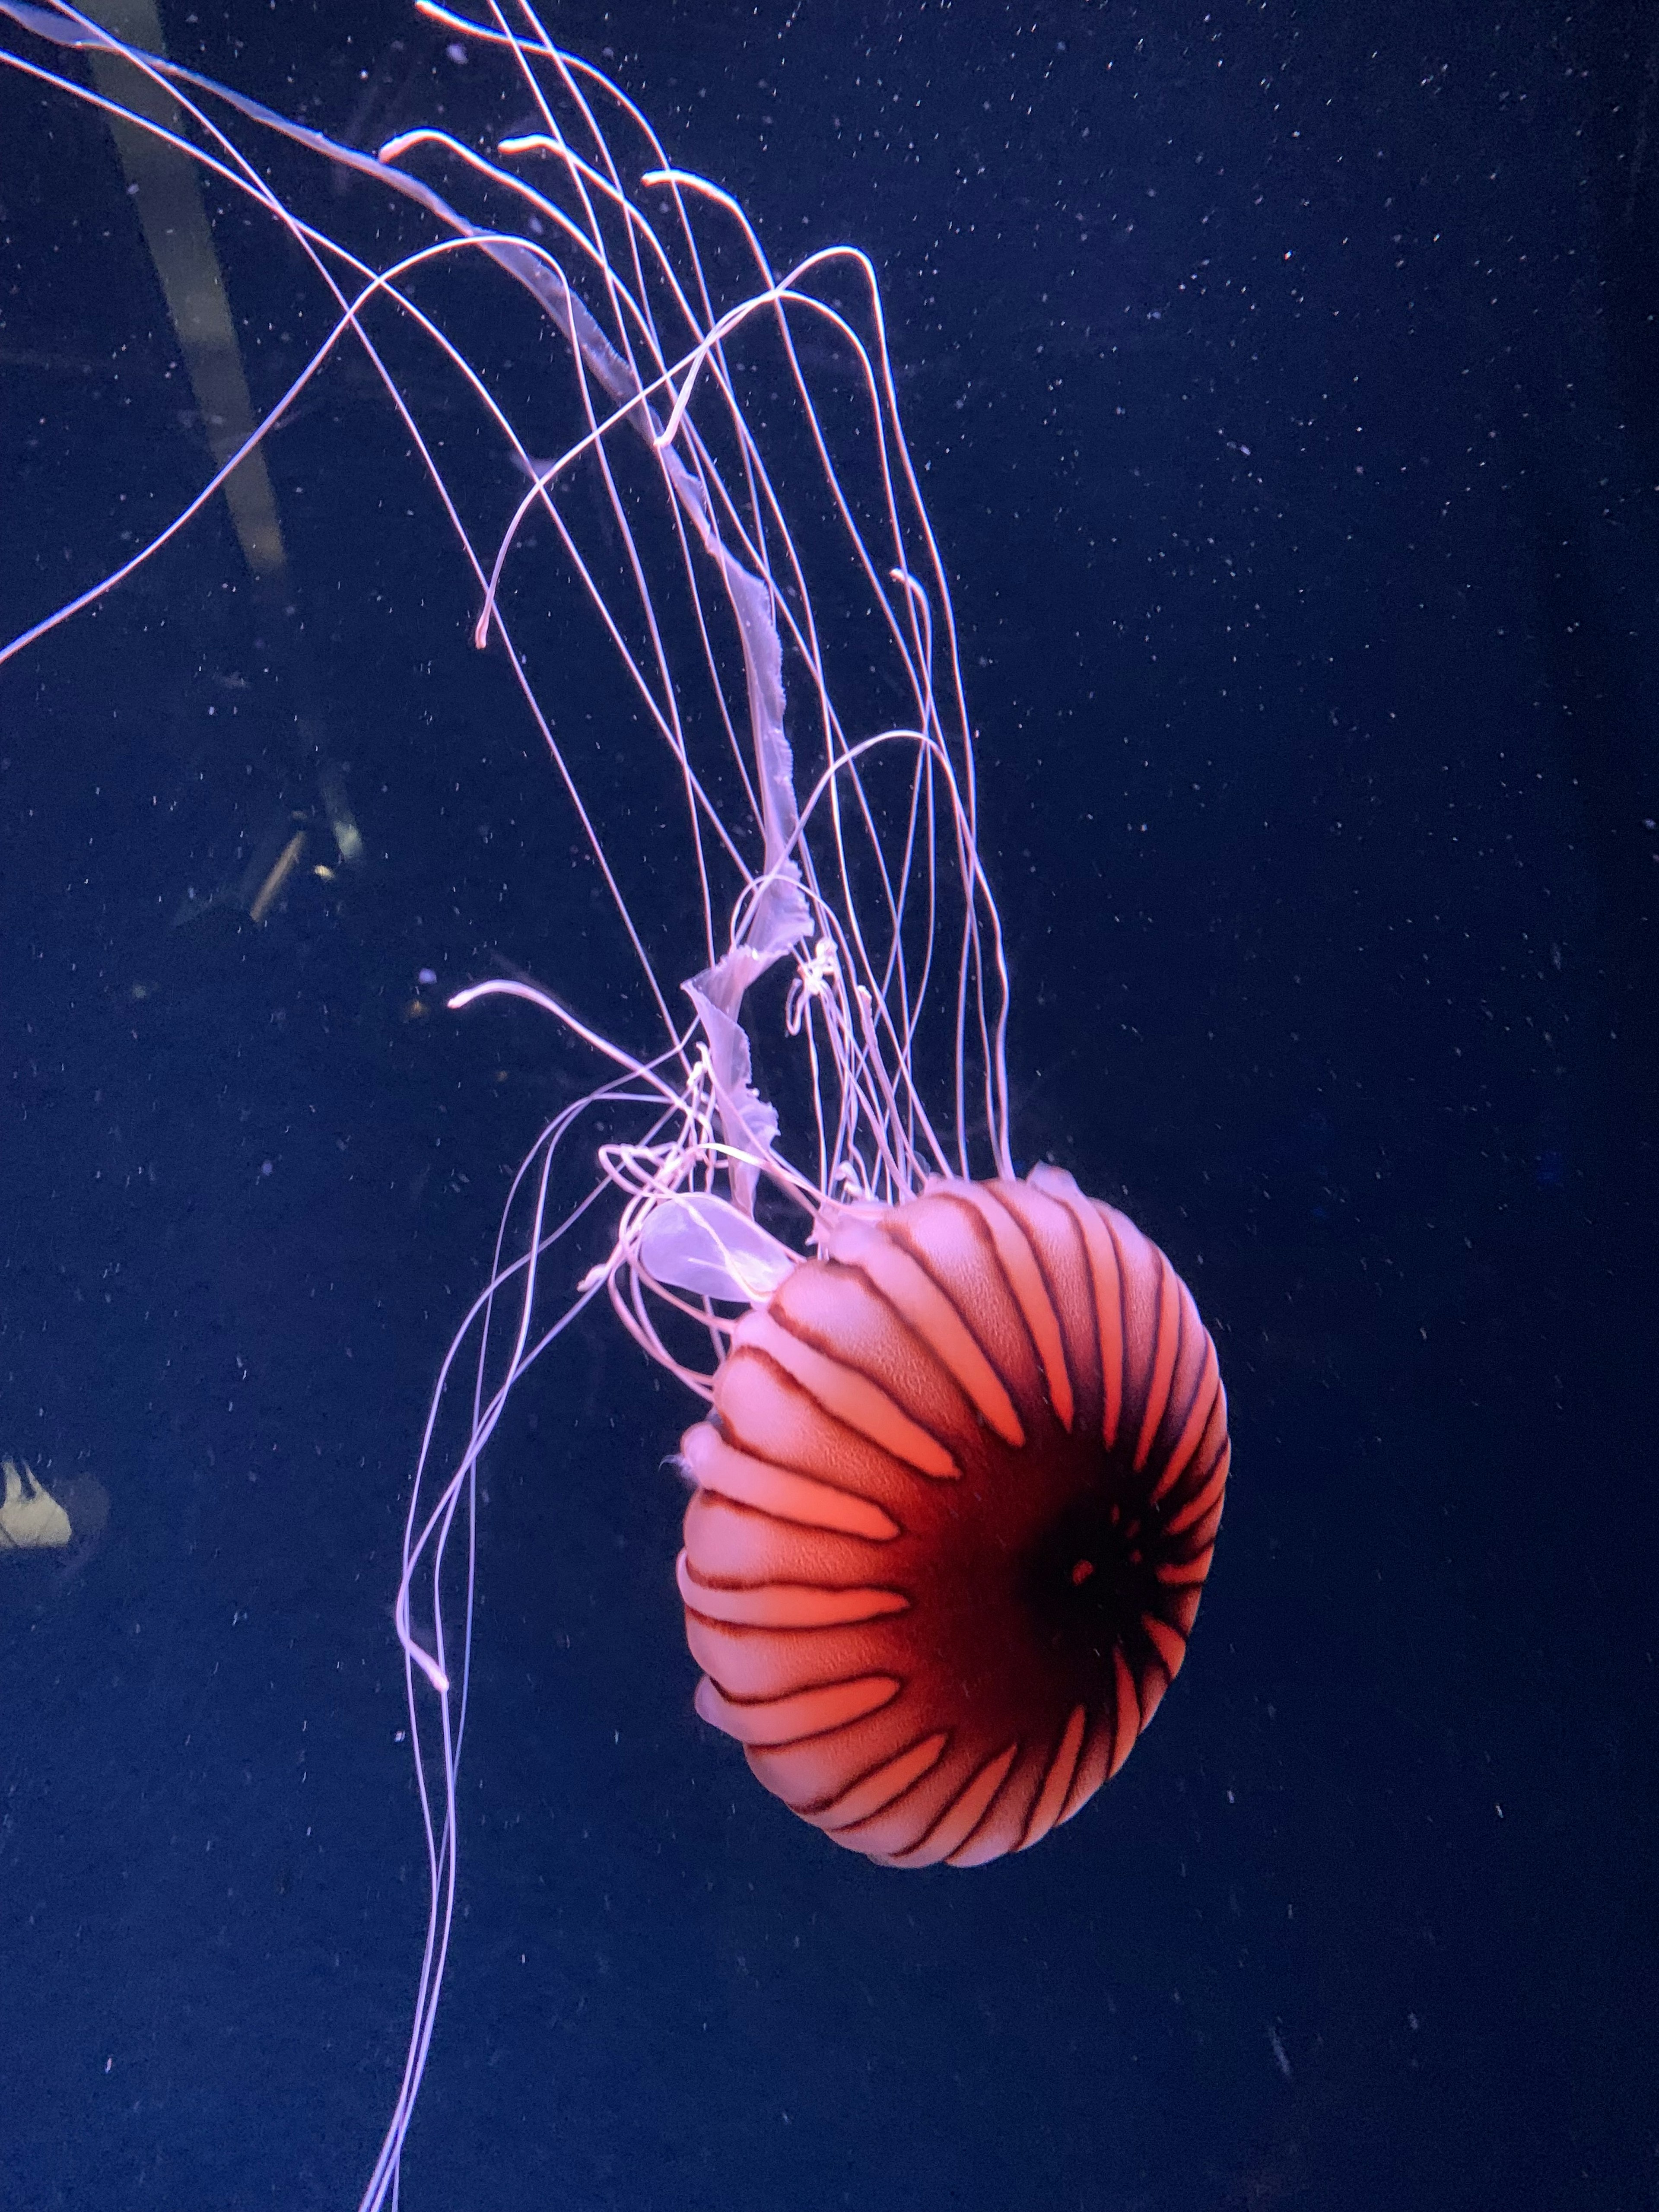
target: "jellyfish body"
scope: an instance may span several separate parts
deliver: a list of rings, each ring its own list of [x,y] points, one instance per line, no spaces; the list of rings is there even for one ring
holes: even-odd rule
[[[1182,1663],[1221,1516],[1229,1461],[1225,1401],[1213,1346],[1186,1287],[1164,1255],[1121,1212],[1085,1197],[1069,1175],[1040,1167],[1025,1182],[937,1179],[908,1204],[848,1218],[743,1322],[714,1382],[714,1414],[684,1438],[684,1463],[695,1481],[678,1572],[702,1716],[738,1740],[762,1784],[839,1843],[891,1865],[977,1864],[1033,1844],[1075,1812],[1122,1763]]]

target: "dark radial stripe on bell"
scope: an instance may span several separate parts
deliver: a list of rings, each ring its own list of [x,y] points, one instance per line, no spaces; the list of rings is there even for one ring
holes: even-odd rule
[[[688,1510],[680,1577],[703,1716],[738,1738],[765,1786],[846,1845],[894,1864],[974,1863],[1031,1844],[1075,1812],[1121,1763],[1182,1664],[1221,1514],[1228,1466],[1225,1407],[1212,1345],[1181,1279],[1125,1217],[1083,1196],[1067,1176],[1042,1169],[1023,1183],[936,1182],[904,1206],[845,1220],[738,1329],[714,1384],[714,1416],[687,1433],[684,1460],[698,1486]]]

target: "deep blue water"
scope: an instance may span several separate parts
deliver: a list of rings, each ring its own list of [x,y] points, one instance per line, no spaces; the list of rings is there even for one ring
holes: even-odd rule
[[[1030,1856],[981,1873],[899,1876],[836,1851],[754,1788],[733,1748],[696,1723],[672,1569],[682,1492],[664,1462],[692,1407],[597,1316],[520,1395],[488,1466],[459,1935],[403,2203],[765,2212],[848,2206],[1169,2212],[1285,2206],[1426,2212],[1659,2207],[1654,1083],[1659,1066],[1659,18],[1647,8],[667,5],[553,11],[555,33],[614,68],[680,157],[739,194],[775,250],[852,237],[882,268],[908,424],[954,582],[1015,988],[1016,1145],[1127,1206],[1188,1274],[1222,1349],[1237,1453],[1227,1519],[1187,1669],[1124,1772],[1081,1818]],[[0,1560],[0,2197],[6,2212],[356,2204],[400,2069],[425,1892],[390,1609],[410,1457],[442,1346],[483,1277],[510,1168],[583,1072],[529,1016],[410,1017],[417,973],[581,972],[587,894],[501,668],[468,648],[472,593],[368,384],[343,373],[270,447],[304,628],[303,674],[278,673],[221,514],[118,597],[0,673],[0,1449],[108,1493],[107,1528],[64,1560]],[[10,636],[191,492],[204,451],[143,245],[100,125],[0,76],[0,629]],[[355,7],[167,10],[174,49],[339,132],[384,82],[367,135],[488,104],[394,5]],[[260,929],[228,909],[170,926],[317,789],[293,723],[303,708],[345,771],[372,864],[349,883],[301,881]],[[256,377],[273,378],[292,271],[233,222],[220,240]]]

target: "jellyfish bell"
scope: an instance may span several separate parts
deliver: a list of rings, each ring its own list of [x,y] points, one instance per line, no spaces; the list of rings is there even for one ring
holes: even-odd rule
[[[688,1431],[681,1449],[697,1489],[687,1510],[678,1573],[702,1717],[737,1739],[765,1787],[839,1843],[894,1866],[975,1865],[1030,1845],[1076,1812],[1122,1762],[1182,1664],[1220,1519],[1230,1452],[1215,1346],[1170,1262],[1121,1212],[1086,1198],[1066,1172],[1039,1166],[1024,1182],[932,1178],[915,1199],[842,1218],[737,1328],[713,1382],[713,1417]]]
[[[1230,1450],[1215,1349],[1170,1262],[1125,1218],[1047,1165],[1017,1176],[1010,1142],[1002,927],[980,854],[975,761],[947,580],[902,428],[874,268],[846,246],[775,267],[742,209],[715,185],[674,167],[645,118],[604,74],[556,46],[527,5],[418,12],[508,68],[536,126],[486,149],[423,129],[366,155],[117,38],[72,7],[0,0],[0,14],[38,40],[121,57],[159,96],[143,112],[8,48],[0,64],[178,148],[274,228],[317,289],[330,328],[275,404],[167,532],[0,649],[1,662],[116,586],[210,501],[343,349],[354,348],[386,390],[471,579],[477,643],[502,656],[552,771],[550,796],[592,856],[632,986],[585,1003],[610,969],[592,956],[554,987],[487,977],[448,1000],[458,1015],[486,998],[536,1008],[599,1078],[548,1124],[511,1182],[492,1267],[441,1364],[410,1487],[396,1610],[431,1877],[427,1939],[403,2089],[363,2203],[389,2203],[432,2032],[453,1917],[481,1459],[526,1371],[601,1296],[645,1352],[705,1402],[680,1449],[691,1487],[678,1575],[702,1715],[738,1742],[766,1789],[837,1843],[893,1866],[973,1865],[1030,1846],[1074,1814],[1125,1758],[1182,1664],[1222,1511]],[[352,205],[308,215],[255,158],[268,138],[392,195],[409,217],[394,259],[338,234]],[[489,276],[536,338],[532,397],[490,357],[461,268]],[[619,704],[603,750],[580,748],[560,723],[559,686],[580,653],[611,669]],[[487,468],[403,369],[410,349],[437,366],[494,449]]]

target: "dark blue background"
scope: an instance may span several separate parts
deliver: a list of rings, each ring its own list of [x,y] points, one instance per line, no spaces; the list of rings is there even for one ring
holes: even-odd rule
[[[663,1463],[690,1406],[599,1318],[521,1391],[489,1464],[459,1935],[403,2202],[420,2207],[833,2208],[1632,2208],[1659,2205],[1653,1428],[1659,511],[1659,22],[1651,9],[626,3],[549,16],[635,94],[678,156],[741,196],[777,254],[849,236],[881,265],[908,427],[955,583],[1015,984],[1016,1145],[1127,1205],[1188,1275],[1219,1340],[1235,1415],[1235,1485],[1188,1668],[1127,1769],[1089,1813],[1032,1856],[972,1875],[875,1870],[789,1819],[694,1719],[671,1569],[681,1493]],[[564,820],[499,667],[467,647],[473,596],[382,405],[346,371],[270,447],[319,708],[374,857],[350,884],[301,883],[261,930],[228,913],[168,927],[283,805],[315,805],[234,541],[217,512],[125,592],[0,675],[0,1446],[109,1492],[106,1533],[64,1562],[0,1562],[0,2197],[9,2212],[354,2204],[400,2070],[425,1890],[390,1613],[407,1477],[438,1355],[484,1271],[509,1169],[585,1073],[528,1014],[410,1018],[416,971],[592,973]],[[204,447],[143,244],[100,125],[1,78],[0,626],[9,636],[169,514],[201,480]],[[488,129],[484,75],[376,4],[169,11],[174,49],[325,127],[368,137],[428,114]],[[276,390],[291,267],[234,222],[220,236],[257,390]]]

